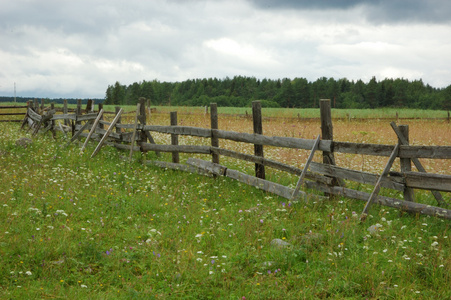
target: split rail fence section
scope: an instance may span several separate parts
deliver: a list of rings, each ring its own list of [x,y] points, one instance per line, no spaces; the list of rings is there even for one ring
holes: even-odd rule
[[[84,150],[89,140],[100,141],[91,156],[95,156],[105,144],[129,151],[131,160],[133,151],[139,151],[143,153],[150,151],[172,153],[172,162],[146,161],[146,163],[164,167],[200,173],[212,176],[226,176],[257,187],[294,201],[299,201],[301,197],[307,200],[308,195],[299,189],[304,185],[309,188],[320,191],[331,197],[335,195],[361,200],[366,203],[361,215],[361,221],[365,219],[372,204],[378,204],[395,208],[412,213],[417,213],[451,219],[450,199],[445,200],[440,192],[451,192],[451,175],[431,174],[426,172],[419,159],[451,159],[451,146],[409,146],[408,126],[390,123],[398,138],[397,145],[365,144],[334,141],[330,100],[320,100],[321,126],[321,136],[314,140],[307,139],[270,136],[263,135],[261,105],[259,101],[253,101],[252,114],[254,134],[220,130],[218,124],[217,105],[213,102],[210,106],[211,129],[177,125],[177,112],[170,112],[170,126],[146,125],[145,99],[140,99],[133,124],[121,124],[122,109],[117,106],[113,121],[109,122],[103,120],[103,106],[99,103],[99,112],[93,112],[93,106],[90,102],[84,111],[79,100],[74,114],[67,113],[67,105],[63,110],[63,114],[56,114],[53,107],[41,114],[36,113],[36,109],[30,105],[22,124],[22,128],[28,123],[35,134],[42,128],[53,132],[58,129],[66,132],[71,121],[72,138],[69,143],[81,137],[86,137],[82,150]],[[336,166],[334,153],[345,153],[388,157],[388,161],[381,175]],[[264,146],[292,148],[310,150],[310,155],[302,170],[298,168],[273,160],[264,158]],[[300,176],[296,188],[292,189],[265,179],[265,167],[270,167]],[[255,163],[255,176],[250,175],[230,169],[220,164],[220,155]],[[253,144],[255,153],[252,155],[226,149],[220,147],[220,139]],[[435,198],[438,206],[433,206],[414,202],[414,189],[430,190]],[[211,140],[211,146],[189,145],[179,145],[178,138],[183,135],[207,138]],[[371,194],[345,187],[345,180],[375,186]],[[211,161],[189,158],[185,164],[180,163],[179,153],[191,153],[211,155]],[[156,144],[150,132],[157,132],[171,135],[171,145]],[[404,200],[378,195],[382,187],[403,192]],[[312,162],[315,151],[322,151],[323,163]],[[394,161],[400,158],[401,172],[390,171]],[[56,120],[64,120],[66,126],[56,126]],[[419,172],[413,172],[411,166],[412,162]]]

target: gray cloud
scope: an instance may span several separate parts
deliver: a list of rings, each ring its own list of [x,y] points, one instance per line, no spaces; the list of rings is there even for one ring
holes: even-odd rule
[[[408,1],[400,0],[345,0],[341,1],[327,0],[322,1],[300,0],[249,0],[257,8],[271,10],[284,9],[307,10],[346,10],[362,6],[364,15],[368,22],[381,23],[420,22],[437,23],[451,23],[451,2],[447,0],[412,0]]]

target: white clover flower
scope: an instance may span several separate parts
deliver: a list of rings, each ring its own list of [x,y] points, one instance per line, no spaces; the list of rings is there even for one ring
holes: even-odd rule
[[[33,275],[32,274],[32,272],[30,271],[26,271],[25,274],[29,276]]]

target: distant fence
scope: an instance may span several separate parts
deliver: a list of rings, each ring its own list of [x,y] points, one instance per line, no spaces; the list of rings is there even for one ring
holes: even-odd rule
[[[451,219],[451,210],[447,209],[450,199],[445,200],[440,192],[451,192],[451,175],[434,174],[426,173],[418,158],[437,159],[451,159],[451,146],[410,146],[408,126],[397,126],[393,121],[391,125],[398,137],[397,145],[367,144],[334,141],[331,113],[330,100],[320,100],[321,130],[321,137],[312,140],[308,139],[266,136],[262,134],[262,122],[261,105],[259,101],[253,101],[252,115],[254,134],[221,130],[218,127],[217,105],[213,103],[210,107],[211,129],[177,125],[177,112],[170,112],[170,126],[146,125],[145,99],[140,99],[136,110],[134,122],[130,124],[121,124],[122,108],[116,107],[115,118],[110,122],[103,120],[103,105],[99,104],[99,112],[93,112],[93,104],[88,102],[86,109],[82,110],[80,101],[72,114],[67,113],[67,105],[63,110],[63,114],[56,114],[56,110],[53,106],[47,109],[43,108],[39,114],[33,106],[29,106],[21,128],[28,124],[33,133],[60,130],[64,132],[71,131],[72,137],[69,143],[81,137],[86,138],[82,148],[84,150],[89,140],[100,141],[91,156],[95,156],[105,144],[129,151],[131,160],[133,151],[145,152],[150,151],[172,153],[172,162],[148,161],[146,163],[168,168],[191,171],[214,176],[226,176],[257,187],[294,201],[298,201],[309,196],[299,189],[302,185],[323,192],[330,197],[338,195],[367,202],[360,217],[364,221],[372,203],[393,207],[405,211]],[[381,175],[336,166],[334,153],[345,153],[389,157],[388,161]],[[303,170],[271,159],[264,158],[264,146],[303,149],[311,151]],[[300,176],[295,189],[266,180],[265,170],[266,166]],[[242,173],[219,164],[221,155],[255,163],[255,176]],[[246,154],[220,147],[220,140],[230,140],[254,145],[254,155]],[[439,206],[433,206],[414,202],[414,189],[431,190]],[[178,138],[184,135],[210,139],[210,146],[202,145],[179,145]],[[211,155],[211,161],[189,158],[185,165],[180,163],[179,153],[191,153]],[[346,187],[345,180],[373,185],[372,194]],[[171,135],[171,144],[167,145],[156,144],[151,132],[157,132]],[[379,195],[381,187],[403,192],[403,200]],[[313,154],[317,151],[322,151],[323,163],[312,162]],[[400,160],[401,172],[390,172],[393,163],[398,157]],[[412,162],[419,172],[411,172]],[[56,124],[58,120],[64,121],[64,125],[60,123]]]
[[[28,106],[27,105],[23,106],[19,106],[16,105],[12,106],[0,106],[0,122],[21,122],[24,117],[26,114]],[[13,116],[21,116],[20,120],[16,117],[11,117]],[[20,110],[24,110],[21,113]]]

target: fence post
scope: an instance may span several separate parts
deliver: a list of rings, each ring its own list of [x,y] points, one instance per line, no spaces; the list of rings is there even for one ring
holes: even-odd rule
[[[140,109],[138,118],[139,122],[143,125],[146,125],[146,98],[142,97],[140,97],[139,100],[140,105]],[[147,140],[148,139],[144,131],[142,130],[140,133],[139,139],[141,143],[145,143]]]
[[[99,103],[98,106],[99,113],[103,108],[103,103]],[[99,123],[99,128],[104,129],[104,123],[103,125],[100,121]],[[100,119],[101,120],[105,119],[103,117],[103,114]]]
[[[260,101],[253,101],[252,104],[252,110],[253,124],[254,134],[263,134],[262,122],[261,103]],[[264,165],[256,163],[255,166],[256,177],[258,178],[265,179],[265,169]],[[255,156],[259,156],[262,157],[264,156],[263,151],[263,145],[258,145],[254,144],[254,152]]]
[[[174,112],[170,112],[170,125],[173,126],[177,126],[177,113],[175,110]],[[178,163],[180,162],[179,153],[180,152],[172,152],[172,162],[174,163]],[[171,134],[171,144],[174,145],[178,145],[178,135],[176,134]]]
[[[447,120],[449,124],[450,122],[450,111],[448,111],[448,115]]]
[[[76,118],[75,125],[72,126],[72,138],[74,135],[76,130],[76,125],[80,125],[81,123],[82,122],[78,121],[78,117],[82,115],[82,110],[81,106],[82,104],[81,99],[77,99],[77,105],[75,113],[76,113]]]
[[[210,103],[210,107],[211,131],[212,129],[211,136],[211,146],[214,147],[219,147],[219,140],[217,136],[218,122],[217,103]],[[219,154],[215,153],[212,153],[212,162],[215,163],[219,164]]]
[[[55,120],[51,120],[51,129],[53,138],[55,139],[56,137],[55,124],[56,124]],[[52,101],[51,106],[51,110],[53,111],[55,109],[55,105]]]
[[[79,118],[77,117],[82,115],[82,103],[81,99],[77,99],[76,115],[77,119]],[[81,122],[77,120],[76,123],[77,124],[81,124]]]
[[[38,112],[39,108],[38,100],[36,99],[34,99],[34,108],[35,112]]]
[[[41,99],[41,105],[40,109],[43,110],[45,106],[44,99]]]
[[[401,172],[410,172],[411,170],[411,159],[409,158],[400,158],[400,162]],[[414,197],[414,191],[412,188],[406,187],[405,188],[403,192],[404,200],[414,202],[415,198]],[[406,138],[407,142],[409,142],[409,126],[407,125],[399,125],[398,127],[404,137]],[[398,143],[402,144],[402,143],[398,137]],[[406,144],[409,145],[409,143]]]
[[[65,98],[63,105],[63,114],[68,114],[68,108],[67,101]],[[64,119],[64,125],[68,126],[67,125],[69,124],[68,119]]]
[[[119,106],[116,106],[115,109],[115,114],[118,115],[118,114],[121,109]],[[116,126],[116,133],[120,134],[121,133],[121,129]],[[120,115],[116,123],[117,124],[121,124],[121,117]]]
[[[92,112],[94,109],[94,101],[91,99],[90,98],[87,102],[86,109],[86,113]]]
[[[321,129],[321,135],[323,140],[333,140],[333,127],[331,113],[331,106],[330,99],[320,99],[320,107]],[[335,165],[335,160],[333,150],[333,143],[331,152],[323,151],[323,164]],[[334,186],[339,185],[338,179],[333,177],[332,184],[330,185]],[[328,196],[333,197],[332,193]]]

